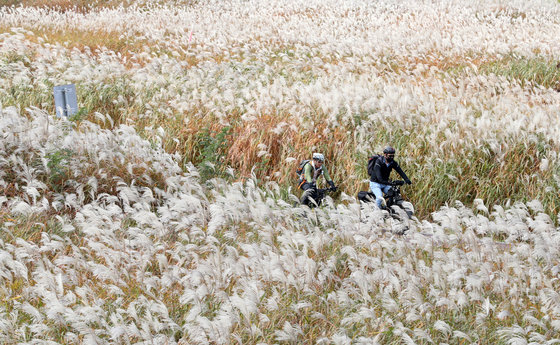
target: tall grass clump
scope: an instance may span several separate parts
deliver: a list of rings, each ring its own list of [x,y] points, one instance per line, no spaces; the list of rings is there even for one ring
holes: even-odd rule
[[[228,127],[223,127],[219,132],[213,133],[207,128],[205,128],[196,135],[196,148],[193,152],[198,152],[198,159],[192,161],[199,161],[199,170],[203,179],[209,179],[215,176],[224,176],[227,167],[226,164],[225,155],[228,145],[227,138],[230,134],[231,129]]]
[[[9,6],[32,7],[53,9],[54,10],[64,12],[77,12],[81,13],[90,11],[94,9],[105,8],[112,8],[124,5],[130,5],[132,2],[125,0],[105,0],[85,1],[81,0],[79,1],[57,0],[52,1],[38,0],[2,0],[0,3],[1,6]]]
[[[530,59],[521,57],[507,57],[499,60],[486,63],[480,66],[480,71],[484,73],[492,73],[503,76],[512,80],[519,80],[522,86],[530,83],[560,91],[560,61],[539,57]]]

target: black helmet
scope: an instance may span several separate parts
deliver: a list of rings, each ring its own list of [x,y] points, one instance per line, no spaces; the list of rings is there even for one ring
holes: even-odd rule
[[[383,153],[386,154],[392,154],[394,155],[396,151],[393,147],[389,146],[388,146],[384,148]]]

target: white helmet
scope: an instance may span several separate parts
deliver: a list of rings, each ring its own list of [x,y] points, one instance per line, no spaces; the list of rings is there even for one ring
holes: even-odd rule
[[[323,154],[319,153],[313,153],[313,159],[316,160],[323,162],[324,162],[325,159]]]

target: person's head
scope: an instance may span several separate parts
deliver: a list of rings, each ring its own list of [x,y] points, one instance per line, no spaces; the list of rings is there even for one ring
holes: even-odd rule
[[[323,164],[325,159],[323,154],[319,153],[313,153],[313,160],[315,164],[315,166],[321,166]]]
[[[383,153],[385,157],[387,162],[392,162],[394,159],[396,151],[393,147],[389,146],[387,146],[383,151]]]

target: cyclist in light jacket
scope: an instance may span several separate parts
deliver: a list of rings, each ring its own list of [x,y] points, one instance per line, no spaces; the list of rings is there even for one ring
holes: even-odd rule
[[[323,176],[331,188],[331,190],[336,191],[336,187],[329,174],[324,164],[325,159],[323,154],[319,153],[314,153],[311,161],[310,161],[304,166],[302,176],[303,174],[303,179],[299,186],[304,191],[299,201],[303,204],[308,204],[310,197],[315,199],[316,191],[316,185],[317,179],[321,176]]]

